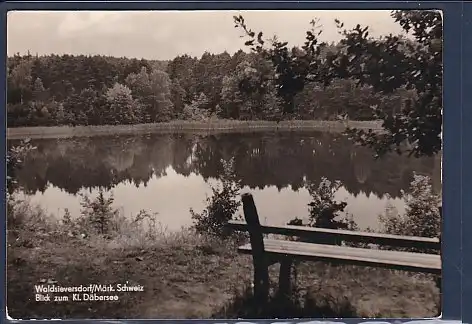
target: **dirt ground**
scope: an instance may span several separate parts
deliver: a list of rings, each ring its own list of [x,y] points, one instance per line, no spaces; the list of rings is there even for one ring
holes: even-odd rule
[[[30,233],[19,238],[11,233],[8,237],[7,294],[8,315],[15,319],[46,318],[138,318],[143,319],[212,318],[217,314],[229,318],[237,315],[223,311],[252,281],[252,262],[250,257],[236,254],[236,245],[228,243],[205,242],[183,236],[178,240],[159,243],[145,248],[122,248],[111,242],[75,238],[60,234],[46,234]],[[307,263],[299,266],[297,272],[298,292],[306,297],[306,308],[313,307],[312,315],[316,315],[317,299],[328,300],[329,307],[336,308],[337,301],[346,300],[356,309],[357,316],[374,317],[433,317],[437,312],[438,291],[429,277],[362,267],[334,267],[321,263]],[[62,301],[40,302],[35,300],[35,285],[43,283],[70,287],[93,284],[115,284],[127,282],[131,285],[143,285],[143,291],[129,292],[117,292],[119,301]],[[277,269],[275,265],[270,271],[276,281]],[[51,297],[66,295],[71,299],[71,293],[56,293]]]

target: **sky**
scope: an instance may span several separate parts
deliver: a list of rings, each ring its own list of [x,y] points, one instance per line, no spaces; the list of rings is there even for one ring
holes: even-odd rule
[[[7,20],[7,52],[9,56],[15,53],[26,54],[29,50],[32,55],[65,54],[104,55],[108,56],[168,60],[183,54],[200,57],[204,52],[219,53],[226,51],[231,54],[244,47],[244,39],[240,37],[243,31],[234,28],[233,15],[243,14],[248,26],[256,32],[261,31],[268,37],[275,35],[281,40],[287,41],[290,46],[303,45],[305,33],[310,27],[309,22],[316,17],[324,29],[320,39],[328,42],[337,41],[341,38],[335,26],[334,19],[338,19],[344,22],[346,28],[351,28],[358,24],[369,26],[370,35],[376,37],[383,35],[402,33],[400,26],[390,17],[390,11],[359,10],[355,11],[325,10],[277,11],[83,11],[23,11],[9,12]]]

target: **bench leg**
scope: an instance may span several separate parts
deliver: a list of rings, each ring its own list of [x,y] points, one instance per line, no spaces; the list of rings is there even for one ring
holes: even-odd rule
[[[263,257],[257,261],[254,258],[254,297],[258,304],[262,307],[267,304],[269,295],[269,285],[268,266]]]
[[[285,259],[281,261],[279,277],[279,293],[282,297],[286,297],[290,296],[291,290],[291,273],[292,263],[293,263],[291,259]]]

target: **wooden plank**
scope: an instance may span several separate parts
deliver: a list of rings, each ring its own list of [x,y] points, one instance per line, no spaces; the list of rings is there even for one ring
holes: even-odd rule
[[[300,237],[317,239],[316,238],[324,239],[325,238],[337,239],[339,241],[344,241],[400,247],[434,250],[441,250],[440,240],[436,238],[431,238],[385,234],[365,232],[359,232],[344,230],[336,230],[320,228],[301,226],[286,225],[282,226],[266,225],[261,225],[262,232],[268,234],[275,234]],[[234,230],[247,231],[247,223],[233,220],[226,225]]]
[[[242,199],[244,215],[247,225],[247,229],[250,235],[251,249],[251,254],[253,255],[254,273],[254,297],[259,306],[263,307],[268,302],[269,292],[269,281],[267,255],[265,251],[263,236],[261,230],[259,218],[255,204],[252,195],[247,193],[242,195]]]
[[[265,251],[271,258],[282,258],[292,257],[295,259],[317,261],[327,261],[333,263],[359,265],[388,268],[402,270],[437,274],[441,274],[441,260],[439,255],[426,254],[422,253],[405,252],[378,250],[337,246],[280,240],[276,240],[264,239]],[[251,253],[251,246],[248,244],[238,248],[241,253]]]

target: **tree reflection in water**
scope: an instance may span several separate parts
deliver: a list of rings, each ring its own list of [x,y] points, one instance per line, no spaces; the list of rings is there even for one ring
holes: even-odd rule
[[[81,191],[95,188],[114,189],[126,187],[129,200],[141,196],[152,181],[165,181],[167,188],[173,188],[181,200],[175,203],[185,204],[196,200],[195,194],[203,199],[208,191],[207,182],[219,179],[223,169],[221,160],[228,161],[234,156],[234,173],[245,188],[255,190],[259,195],[256,200],[278,201],[288,207],[283,209],[287,211],[294,209],[307,214],[305,182],[309,181],[317,185],[323,176],[332,181],[338,180],[343,184],[342,193],[351,202],[357,199],[369,204],[387,195],[398,198],[402,189],[407,189],[414,171],[440,180],[440,158],[409,158],[405,156],[391,155],[376,161],[368,148],[355,146],[343,135],[324,132],[277,132],[262,133],[236,133],[212,135],[178,134],[161,134],[130,136],[107,136],[66,139],[32,140],[37,149],[31,152],[25,160],[25,167],[18,173],[18,179],[26,194],[37,196],[40,204],[54,205],[54,201],[43,202],[40,194],[50,190],[61,190],[78,199],[75,195]],[[162,192],[153,192],[153,196],[166,195]],[[117,197],[116,203],[126,206],[127,202],[120,202]],[[157,212],[163,212],[159,206],[155,206]],[[50,210],[56,211],[55,206],[48,206]],[[190,190],[191,183],[195,186],[195,190]],[[287,219],[292,219],[294,215],[287,215]],[[366,208],[384,208],[371,206]],[[168,213],[174,213],[170,207]],[[199,194],[194,191],[200,188]]]

